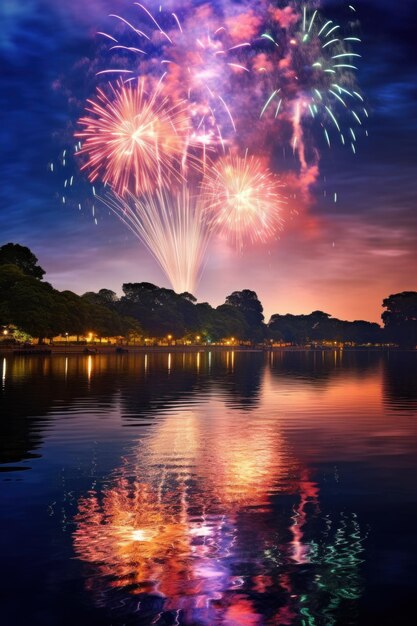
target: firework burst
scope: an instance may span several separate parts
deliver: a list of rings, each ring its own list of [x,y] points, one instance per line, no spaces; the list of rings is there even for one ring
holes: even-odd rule
[[[162,96],[160,86],[148,93],[145,89],[145,80],[140,80],[135,84],[124,84],[120,82],[109,86],[110,96],[98,88],[96,99],[88,101],[87,115],[78,120],[83,129],[75,134],[82,142],[82,149],[77,153],[86,155],[87,159],[82,168],[88,171],[90,181],[100,180],[105,184],[109,184],[118,194],[123,195],[129,190],[137,194],[151,191],[162,181],[169,182],[171,178],[180,179],[186,138],[188,131],[188,119],[182,102],[171,105],[166,97]]]
[[[280,193],[281,184],[278,179],[269,169],[262,158],[246,155],[242,157],[234,154],[230,154],[218,159],[207,171],[202,187],[205,200],[206,211],[210,217],[212,226],[222,232],[241,249],[245,241],[264,241],[275,234],[282,221],[281,217],[282,199]]]
[[[184,185],[178,190],[170,191],[160,186],[154,191],[138,197],[129,192],[123,197],[113,194],[109,194],[101,199],[129,228],[147,247],[169,279],[174,290],[178,293],[188,292],[193,293],[202,271],[210,232],[204,214],[200,196],[191,194],[188,186]]]
[[[110,51],[114,54],[111,66],[98,74],[120,74],[126,81],[141,74],[152,75],[157,79],[164,75],[163,88],[172,100],[187,100],[192,125],[189,141],[192,145],[204,147],[223,144],[224,137],[236,133],[236,126],[230,104],[231,94],[237,85],[242,74],[248,73],[245,54],[251,44],[240,37],[236,28],[221,19],[208,4],[190,9],[180,18],[177,13],[163,10],[161,6],[156,18],[143,4],[135,3],[138,9],[136,21],[132,22],[119,15],[111,15],[124,29],[119,39],[107,33],[99,33],[111,42]],[[127,60],[117,69],[121,54]]]
[[[266,84],[273,85],[260,113],[261,118],[267,115],[281,119],[289,119],[292,125],[292,147],[297,152],[302,167],[307,168],[304,128],[309,120],[318,121],[323,131],[326,142],[330,147],[332,134],[336,133],[341,143],[350,146],[354,153],[358,133],[368,115],[361,94],[357,91],[355,75],[360,54],[353,48],[361,41],[357,36],[344,36],[342,25],[324,18],[318,9],[310,9],[306,4],[299,9],[289,4],[285,9],[270,8],[270,27],[261,36],[266,46],[265,63],[257,69],[264,74]]]

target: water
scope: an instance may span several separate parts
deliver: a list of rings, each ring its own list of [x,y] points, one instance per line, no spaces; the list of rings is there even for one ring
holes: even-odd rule
[[[414,590],[417,582],[415,529],[417,525],[417,354],[364,352],[234,353],[104,355],[6,358],[0,362],[1,508],[2,602],[0,606],[0,623],[7,625],[217,625],[389,625],[401,623],[405,614],[414,612]]]

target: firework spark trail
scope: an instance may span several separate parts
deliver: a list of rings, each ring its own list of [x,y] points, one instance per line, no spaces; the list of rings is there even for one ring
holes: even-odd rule
[[[159,77],[164,73],[164,91],[172,101],[187,99],[189,106],[189,111],[193,124],[190,143],[202,146],[223,144],[223,135],[231,136],[236,130],[233,111],[229,102],[232,98],[233,87],[238,83],[241,74],[250,72],[245,64],[245,53],[251,44],[240,35],[251,34],[253,29],[248,26],[246,13],[242,13],[239,21],[239,15],[230,25],[207,4],[197,7],[188,7],[181,18],[176,12],[160,9],[156,19],[153,13],[143,5],[135,3],[138,8],[136,19],[141,28],[119,15],[111,15],[119,24],[123,24],[125,30],[121,36],[126,45],[108,33],[99,33],[112,43],[110,51],[117,55],[124,54],[128,59],[129,69],[113,67],[103,70],[97,74],[119,73],[122,77],[128,74],[135,76],[143,74]],[[129,45],[131,38],[136,45]]]
[[[135,84],[124,84],[119,81],[115,86],[110,85],[110,96],[98,88],[96,100],[89,100],[88,115],[80,119],[79,123],[83,128],[74,135],[83,142],[78,154],[87,155],[87,160],[82,169],[87,169],[90,181],[100,180],[105,184],[109,184],[118,193],[122,195],[130,191],[136,193],[149,192],[164,180],[167,185],[172,178],[181,179],[181,164],[183,160],[185,140],[188,132],[188,121],[183,102],[178,102],[173,105],[161,94],[161,90],[158,86],[149,93],[145,92],[145,80],[140,80]]]
[[[307,3],[298,9],[291,3],[285,9],[269,8],[271,20],[270,32],[265,32],[261,36],[269,50],[268,63],[263,65],[265,83],[273,87],[261,111],[261,119],[268,111],[270,117],[278,117],[282,120],[289,119],[292,126],[292,148],[299,158],[302,174],[308,170],[306,141],[304,129],[308,119],[319,122],[322,127],[326,143],[330,146],[332,142],[331,136],[334,130],[343,145],[348,145],[356,153],[357,128],[362,126],[369,114],[363,105],[363,99],[355,86],[356,61],[362,56],[351,48],[361,41],[357,36],[343,36],[342,25],[325,19],[318,10]],[[315,162],[317,154],[313,148]]]
[[[280,194],[281,182],[267,167],[263,158],[246,155],[242,157],[231,153],[218,159],[207,171],[202,187],[206,209],[211,218],[212,227],[219,229],[241,249],[245,241],[249,239],[253,242],[264,241],[275,233],[282,223],[281,211],[282,207],[282,198]]]
[[[154,192],[138,197],[129,192],[123,198],[115,194],[108,194],[100,199],[110,210],[114,212],[145,245],[157,261],[169,279],[174,290],[178,293],[188,292],[193,293],[203,269],[210,232],[204,214],[200,195],[193,195],[185,183],[179,190],[170,191],[163,187],[158,187]]]

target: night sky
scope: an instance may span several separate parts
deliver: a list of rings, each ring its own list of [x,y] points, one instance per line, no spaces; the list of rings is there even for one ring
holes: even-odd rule
[[[267,317],[273,313],[307,313],[318,308],[341,318],[380,321],[382,299],[392,293],[417,289],[417,216],[416,205],[417,179],[417,71],[415,35],[417,4],[414,0],[356,0],[355,4],[361,24],[363,42],[359,79],[370,112],[369,139],[360,140],[356,157],[346,150],[322,150],[318,184],[312,193],[312,201],[287,218],[279,239],[264,245],[247,246],[241,255],[221,241],[213,241],[206,269],[195,295],[217,306],[233,290],[247,288],[255,290],[263,303]],[[75,201],[62,204],[62,184],[66,174],[58,169],[52,174],[47,166],[74,143],[72,136],[85,99],[94,92],[92,68],[98,45],[95,32],[107,27],[108,12],[122,12],[132,3],[121,0],[75,0],[58,2],[49,0],[3,0],[1,7],[0,61],[2,80],[0,95],[3,117],[1,128],[0,244],[11,241],[31,247],[47,272],[46,279],[59,289],[70,289],[78,293],[108,287],[120,293],[122,282],[148,281],[168,287],[168,282],[152,257],[116,218],[99,209],[97,226],[87,205],[80,212]],[[329,11],[347,3],[340,0],[326,0]],[[87,185],[79,184],[79,197],[90,192]]]

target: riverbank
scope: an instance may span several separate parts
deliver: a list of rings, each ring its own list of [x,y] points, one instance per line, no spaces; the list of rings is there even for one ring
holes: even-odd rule
[[[27,347],[5,346],[0,346],[0,356],[31,356],[78,355],[112,354],[149,353],[176,353],[235,352],[325,352],[337,350],[352,351],[372,351],[385,352],[400,349],[392,346],[357,346],[353,347],[339,346],[256,346],[234,345],[162,345],[156,346],[136,345],[122,346],[93,344],[87,345],[51,345]]]
[[[179,352],[177,353],[189,352],[193,353],[198,352],[227,351],[262,351],[262,348],[255,348],[248,346],[232,345],[214,345],[210,346],[206,345],[163,345],[159,346],[133,345],[127,345],[89,344],[88,346],[84,345],[51,345],[27,347],[0,347],[0,354],[19,355],[25,356],[30,355],[57,355],[84,354],[88,355],[101,354],[115,354],[138,353],[162,353]]]

